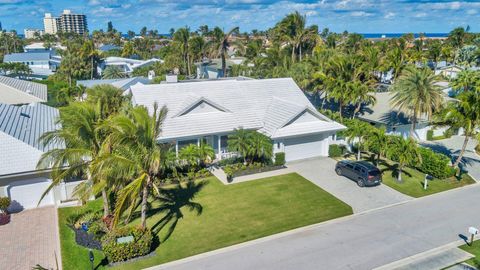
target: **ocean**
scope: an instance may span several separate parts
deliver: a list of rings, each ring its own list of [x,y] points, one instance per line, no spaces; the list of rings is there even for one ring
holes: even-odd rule
[[[396,38],[400,37],[405,34],[408,34],[406,33],[359,33],[362,35],[366,38],[380,38],[384,37],[389,38]],[[434,38],[447,37],[448,35],[448,33],[424,33],[425,36],[430,38]],[[421,35],[419,34],[414,34],[415,38],[417,38]]]

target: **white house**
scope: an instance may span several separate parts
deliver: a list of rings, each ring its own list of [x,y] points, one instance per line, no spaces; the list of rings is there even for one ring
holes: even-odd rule
[[[6,63],[22,63],[26,65],[31,69],[32,73],[28,75],[29,78],[42,79],[47,77],[53,74],[60,65],[61,60],[61,56],[57,55],[54,50],[46,50],[40,51],[34,50],[30,52],[6,54],[3,60]]]
[[[5,76],[0,76],[0,103],[11,104],[25,104],[35,102],[47,102],[47,86],[43,84],[18,79]]]
[[[204,59],[203,61],[195,63],[197,71],[197,79],[213,79],[225,77],[228,77],[232,69],[233,65],[240,65],[247,59],[243,57],[234,57],[226,59],[226,76],[224,76],[222,66],[222,59]]]
[[[106,57],[100,64],[97,68],[98,74],[102,74],[103,70],[109,66],[113,66],[118,68],[123,72],[128,75],[130,75],[135,69],[151,65],[157,62],[163,63],[163,60],[154,58],[146,60],[141,60],[119,57]]]
[[[174,143],[176,151],[190,144],[198,144],[202,138],[215,149],[218,160],[229,155],[227,145],[228,135],[233,133],[236,128],[243,128],[249,130],[256,130],[270,137],[273,142],[274,152],[285,152],[286,160],[288,161],[328,155],[329,138],[334,136],[337,131],[345,129],[343,125],[331,120],[319,113],[292,79],[288,78],[256,80],[244,78],[234,78],[227,80],[213,80],[169,83],[150,85],[131,85],[132,100],[133,104],[146,106],[151,113],[154,102],[167,107],[168,113],[163,125],[162,132],[158,140],[162,143]]]
[[[42,154],[51,149],[64,147],[62,143],[52,143],[45,145],[39,141],[40,136],[46,132],[54,130],[58,127],[56,120],[59,114],[58,109],[47,106],[40,103],[34,103],[27,105],[19,106],[4,104],[0,104],[0,197],[7,196],[11,198],[12,202],[9,210],[14,212],[37,207],[39,200],[46,189],[51,184],[50,171],[37,169],[37,164]],[[73,189],[79,182],[62,183],[47,194],[40,204],[40,206],[53,205],[72,198],[72,193]]]

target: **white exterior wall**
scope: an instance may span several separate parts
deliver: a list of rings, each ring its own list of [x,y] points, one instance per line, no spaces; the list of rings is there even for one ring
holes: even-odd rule
[[[392,135],[401,136],[405,138],[409,138],[410,136],[410,125],[403,125],[399,126],[395,126],[393,131],[393,128],[388,128],[387,133],[388,135]],[[432,128],[425,123],[420,123],[416,125],[415,134],[415,138],[421,141],[423,141],[427,140],[427,132]]]

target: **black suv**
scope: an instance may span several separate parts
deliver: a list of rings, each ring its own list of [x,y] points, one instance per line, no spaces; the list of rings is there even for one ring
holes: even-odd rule
[[[372,186],[381,184],[382,178],[381,171],[376,167],[370,163],[365,161],[354,161],[344,160],[340,161],[336,164],[335,172],[339,175],[347,177],[357,182],[358,186],[362,187],[367,186]]]

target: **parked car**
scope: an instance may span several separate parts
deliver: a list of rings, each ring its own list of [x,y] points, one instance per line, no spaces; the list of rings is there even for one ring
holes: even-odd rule
[[[375,166],[368,162],[364,161],[356,161],[345,160],[337,162],[335,170],[338,175],[344,176],[356,182],[359,187],[371,186],[378,185],[382,182],[382,175],[380,170]]]

